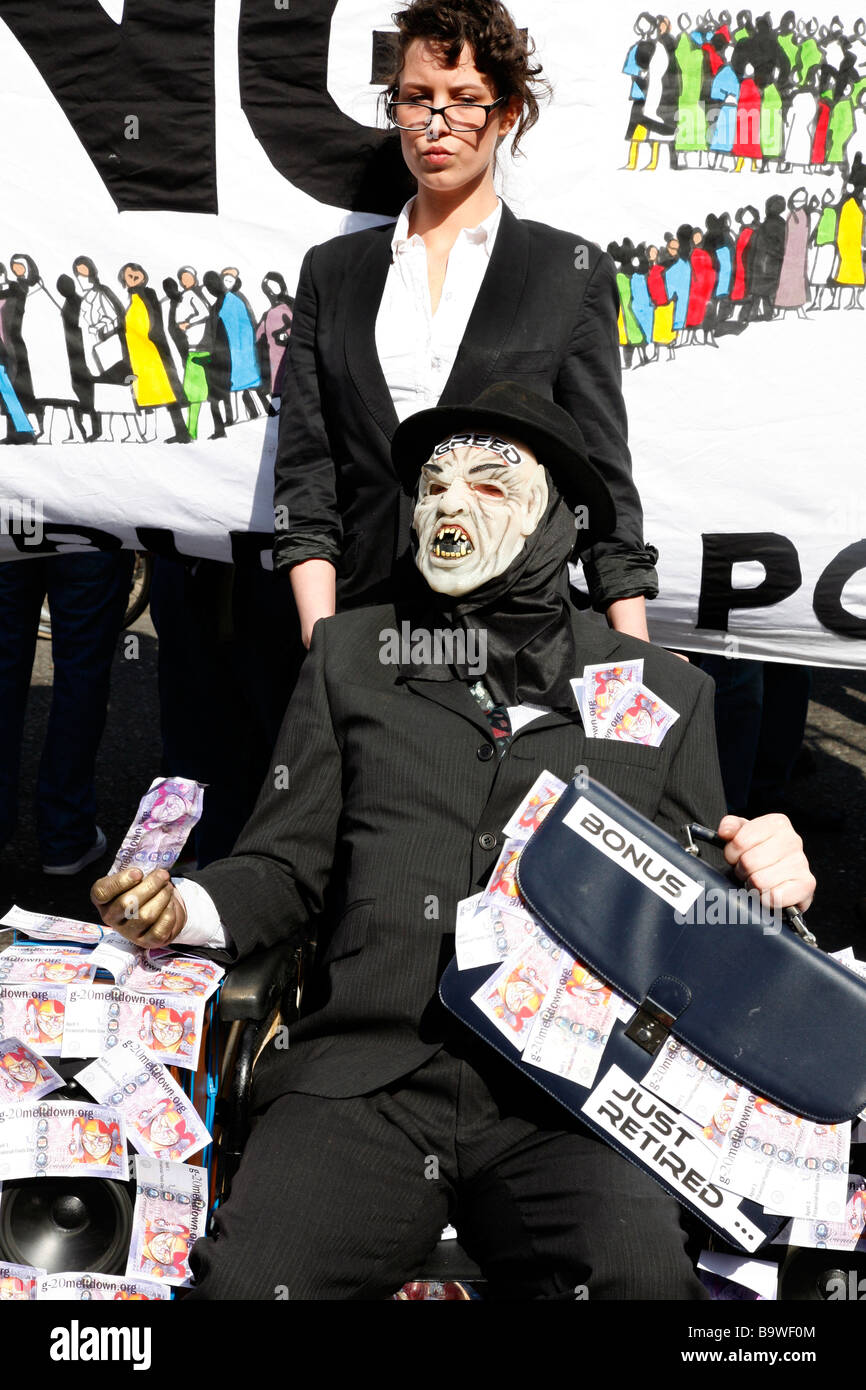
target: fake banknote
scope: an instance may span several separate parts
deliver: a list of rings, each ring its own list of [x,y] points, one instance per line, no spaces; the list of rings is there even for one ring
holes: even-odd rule
[[[188,1260],[189,1251],[197,1239],[205,1234],[208,1183],[206,1168],[139,1157],[135,1161],[136,1195],[132,1235],[127,1265],[127,1276],[142,1277],[167,1285],[184,1286],[192,1282]]]
[[[127,1038],[142,1043],[151,1058],[177,1067],[195,1070],[198,1062],[203,1020],[204,1001],[200,998],[183,995],[143,995],[98,982],[87,986],[69,986],[67,1000],[67,1016],[62,1055],[74,1057],[100,1057]]]
[[[76,1074],[76,1079],[98,1102],[112,1106],[124,1115],[128,1140],[138,1152],[158,1159],[184,1161],[210,1143],[212,1137],[190,1101],[162,1063],[155,1061],[140,1043],[126,1038],[119,1046]]]
[[[642,1082],[643,1086],[655,1093],[702,1126],[709,1126],[733,1083],[716,1068],[673,1038],[669,1038],[652,1063]]]
[[[532,1024],[539,1012],[549,989],[559,973],[563,952],[549,938],[541,939],[535,938],[508,958],[471,998],[481,1011],[518,1050],[522,1052],[530,1035]]]
[[[77,947],[58,945],[54,946],[17,944],[0,953],[0,984],[11,983],[25,983],[63,985],[76,981],[88,981],[94,978],[96,968],[90,958],[90,953]]]
[[[617,664],[585,665],[583,673],[583,700],[589,723],[587,735],[596,738],[604,737],[613,709],[627,687],[640,683],[643,678],[643,658]]]
[[[15,1036],[30,1045],[43,1057],[61,1055],[65,1018],[66,987],[19,984],[2,984],[0,988],[0,1036]]]
[[[777,1238],[779,1243],[802,1247],[866,1253],[866,1180],[862,1175],[850,1174],[847,1180],[846,1206],[843,1219],[835,1221],[812,1220],[804,1218],[794,1218],[782,1231]]]
[[[35,1101],[65,1085],[64,1080],[48,1063],[44,1058],[15,1036],[0,1039],[0,1107],[6,1107],[26,1101]]]
[[[619,1013],[623,998],[563,951],[558,976],[553,982],[536,1017],[523,1053],[523,1061],[586,1087],[593,1085],[603,1052]]]
[[[31,1266],[0,1262],[0,1301],[35,1301],[39,1278],[48,1272],[43,1269]]]
[[[757,1202],[773,1212],[831,1222],[843,1219],[846,1201],[851,1124],[819,1125],[798,1117],[742,1086],[713,1178],[718,1185]]]
[[[69,941],[91,946],[99,942],[104,931],[100,925],[66,918],[35,913],[13,906],[0,921],[0,926],[9,927],[33,939],[47,941]]]
[[[525,841],[539,826],[567,785],[553,774],[545,770],[539,776],[503,828],[505,836]]]
[[[124,1181],[129,1177],[123,1117],[117,1110],[107,1107],[86,1105],[70,1102],[44,1100],[0,1111],[0,1181],[40,1176],[55,1177],[109,1177]]]
[[[37,1283],[37,1301],[141,1301],[168,1300],[171,1296],[170,1290],[154,1282],[123,1276],[114,1276],[71,1271],[43,1276]],[[84,1328],[81,1334],[93,1332],[92,1328]]]
[[[121,846],[109,872],[113,873],[131,867],[139,867],[145,872],[158,868],[170,868],[176,863],[191,831],[200,819],[202,808],[203,786],[192,780],[176,777],[156,778],[141,800],[136,816]]]

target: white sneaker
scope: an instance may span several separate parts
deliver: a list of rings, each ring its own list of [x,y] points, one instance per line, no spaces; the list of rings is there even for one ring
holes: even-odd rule
[[[73,876],[80,872],[89,865],[103,856],[107,846],[106,836],[101,828],[96,826],[96,842],[83,856],[73,863],[64,865],[42,865],[43,874],[52,875]]]

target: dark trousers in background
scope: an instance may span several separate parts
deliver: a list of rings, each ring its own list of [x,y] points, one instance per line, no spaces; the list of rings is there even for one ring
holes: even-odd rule
[[[715,717],[721,770],[728,808],[733,814],[755,816],[784,809],[791,775],[804,738],[811,685],[811,672],[809,667],[706,655],[698,663],[716,682]]]
[[[156,557],[149,605],[159,640],[159,687],[163,774],[192,778],[206,785],[202,817],[195,831],[194,850],[199,868],[229,854],[252,809],[265,776],[274,774],[269,760],[303,653],[293,605],[285,600],[285,585],[258,565],[235,566],[207,560],[185,562]]]
[[[20,752],[41,608],[47,595],[51,613],[54,678],[48,727],[40,762],[36,794],[38,839],[44,865],[73,864],[96,840],[95,760],[105,724],[112,662],[129,596],[134,560],[132,551],[115,553],[72,554],[24,558],[0,564],[0,847],[13,836],[17,820]]]
[[[255,1125],[228,1201],[215,1214],[216,1237],[198,1241],[190,1254],[197,1300],[375,1300],[389,1297],[408,1281],[425,1275],[425,1263],[446,1222],[454,1221],[461,1243],[490,1281],[490,1296],[508,1299],[695,1300],[708,1297],[687,1255],[679,1205],[654,1180],[596,1138],[544,1093],[492,1054],[481,1056],[471,1043],[440,1052],[409,1076],[372,1095],[341,1100],[294,1093],[273,1101]]]

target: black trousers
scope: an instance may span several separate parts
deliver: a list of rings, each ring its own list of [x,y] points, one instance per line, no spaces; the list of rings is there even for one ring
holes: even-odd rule
[[[228,1202],[216,1212],[214,1237],[198,1241],[190,1254],[197,1287],[190,1297],[209,1300],[384,1299],[424,1272],[424,1264],[447,1221],[455,1223],[462,1245],[484,1270],[493,1297],[516,1299],[699,1299],[707,1297],[687,1255],[679,1205],[649,1177],[603,1144],[543,1093],[495,1056],[472,1057],[443,1050],[410,1076],[372,1095],[338,1100],[294,1093],[276,1099],[257,1121]]]

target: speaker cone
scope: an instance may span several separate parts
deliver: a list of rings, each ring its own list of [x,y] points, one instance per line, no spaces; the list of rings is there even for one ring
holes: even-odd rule
[[[115,1274],[124,1274],[131,1235],[134,1193],[134,1185],[102,1179],[39,1178],[4,1183],[0,1211],[0,1253],[9,1262],[45,1268],[49,1273],[69,1271]]]

